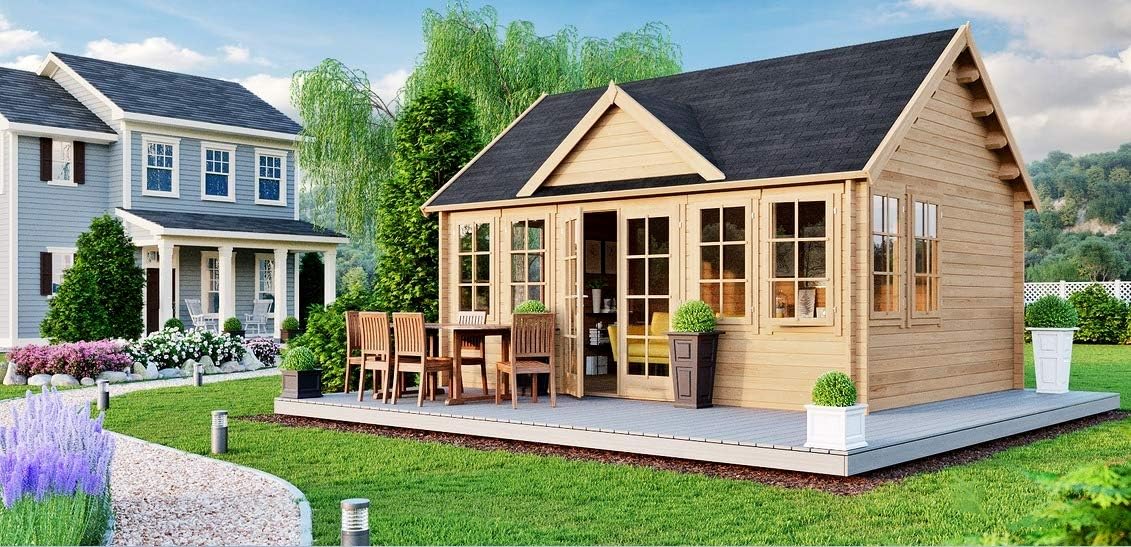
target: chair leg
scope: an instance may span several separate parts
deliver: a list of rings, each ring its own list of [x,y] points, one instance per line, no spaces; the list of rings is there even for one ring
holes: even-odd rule
[[[512,404],[512,408],[517,409],[518,392],[517,391],[517,373],[512,370],[510,374],[509,383],[511,395]]]
[[[425,372],[421,372],[419,377],[418,388],[418,407],[422,407],[427,384],[428,384],[428,376]]]
[[[488,386],[488,380],[486,363],[484,358],[482,362],[480,363],[483,394],[486,395],[489,393]]]
[[[344,389],[344,393],[349,393],[349,388],[350,374],[351,366],[349,362],[349,357],[347,356],[346,360],[344,378],[344,383],[343,381]]]
[[[359,381],[357,392],[358,400],[359,402],[363,400],[363,396],[365,391],[364,388],[365,373],[366,369],[365,369],[364,365],[360,368]],[[347,380],[347,386],[348,384],[348,378]],[[374,378],[374,383],[376,380]]]
[[[549,377],[549,394],[552,408],[556,407],[556,384],[554,376],[555,376],[554,372],[551,370]]]
[[[439,373],[435,372],[429,374],[430,381],[429,390],[429,400],[434,402],[438,385],[440,380]]]
[[[382,381],[381,383],[382,387],[387,379],[385,373],[379,369],[375,368],[374,367],[373,372],[373,388],[372,399],[376,401],[378,394],[378,377],[380,377]]]
[[[399,384],[400,380],[399,359],[394,361],[393,366],[393,377],[395,385]],[[399,386],[394,388],[392,395],[392,404],[396,405],[400,391]]]
[[[495,404],[498,405],[501,403],[501,398],[503,391],[502,376],[502,372],[498,367],[496,368],[495,381],[496,387]]]
[[[533,404],[538,402],[538,379],[539,375],[536,373],[531,375],[531,396]]]

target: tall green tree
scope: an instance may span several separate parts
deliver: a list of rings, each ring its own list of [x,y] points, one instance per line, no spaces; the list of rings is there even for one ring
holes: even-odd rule
[[[449,86],[440,86],[422,91],[400,114],[394,134],[394,176],[381,187],[378,203],[381,214],[378,219],[376,237],[377,246],[386,251],[377,265],[375,288],[380,309],[390,311],[423,311],[431,320],[436,317],[438,309],[438,231],[436,215],[424,216],[419,208],[437,189],[460,169],[479,150],[478,130],[470,98]]]
[[[122,338],[128,339],[137,338],[144,327],[142,318],[144,271],[135,261],[135,248],[119,219],[109,215],[103,215],[92,220],[90,228],[78,237],[73,265],[65,272],[63,281],[55,295],[50,299],[48,312],[41,324],[41,334],[53,342],[66,342]]]

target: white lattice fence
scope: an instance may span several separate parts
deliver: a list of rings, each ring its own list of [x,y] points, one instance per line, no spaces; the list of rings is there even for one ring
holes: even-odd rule
[[[1120,280],[1106,282],[1068,282],[1064,281],[1054,282],[1028,282],[1024,284],[1024,298],[1026,305],[1044,296],[1055,295],[1065,298],[1094,284],[1102,285],[1109,294],[1118,298],[1125,302],[1131,303],[1131,282],[1124,282]]]

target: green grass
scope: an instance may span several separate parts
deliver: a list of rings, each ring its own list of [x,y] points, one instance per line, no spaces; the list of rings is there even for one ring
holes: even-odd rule
[[[856,496],[840,496],[812,490],[776,488],[759,484],[626,466],[502,452],[486,452],[452,446],[306,428],[296,429],[244,420],[240,417],[269,413],[280,383],[276,377],[129,394],[114,400],[106,422],[110,429],[200,454],[209,452],[209,411],[223,408],[231,412],[231,452],[221,458],[282,476],[306,493],[312,505],[316,543],[337,544],[341,498],[369,497],[374,543],[392,544],[943,544],[1001,529],[1045,503],[1046,495],[1026,476],[1027,471],[1062,472],[1089,462],[1126,462],[1131,455],[1131,418],[1005,451],[985,460],[917,476]],[[1117,354],[1131,355],[1131,348],[1088,348],[1077,353],[1073,389],[1116,389],[1127,392],[1129,364]]]
[[[1121,409],[1131,409],[1131,345],[1101,345],[1073,344],[1072,366],[1070,376],[1070,390],[1117,392],[1121,394]],[[1035,387],[1035,379],[1033,371],[1033,357],[1031,344],[1026,344],[1026,387]]]
[[[0,504],[0,545],[100,545],[106,530],[110,507],[108,497],[78,494],[73,496],[52,495],[39,502],[28,496],[18,501],[9,509]]]

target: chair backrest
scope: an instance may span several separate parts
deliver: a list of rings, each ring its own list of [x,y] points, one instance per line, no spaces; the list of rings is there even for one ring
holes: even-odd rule
[[[390,345],[389,336],[389,325],[387,313],[381,312],[359,312],[358,317],[361,332],[360,349],[366,353],[373,353],[388,354]]]
[[[347,356],[352,355],[352,351],[361,349],[361,325],[358,311],[345,311],[346,338],[346,346]]]
[[[653,312],[650,326],[648,334],[653,337],[666,337],[667,333],[670,329],[670,315],[666,312]]]
[[[486,317],[487,313],[484,311],[461,311],[458,313],[457,324],[486,324]]]
[[[253,301],[253,309],[251,315],[253,321],[258,322],[265,322],[269,313],[271,312],[274,303],[272,300],[258,299]]]
[[[195,322],[197,318],[203,315],[201,307],[201,301],[198,299],[192,299],[186,298],[184,300],[190,316]]]
[[[409,356],[424,357],[426,353],[426,339],[424,327],[423,313],[418,313],[405,312],[393,314],[394,335],[396,344],[395,353],[400,356]]]
[[[552,356],[554,343],[554,313],[541,313],[529,314],[514,314],[511,339],[511,352],[516,360],[526,358],[547,358]]]

